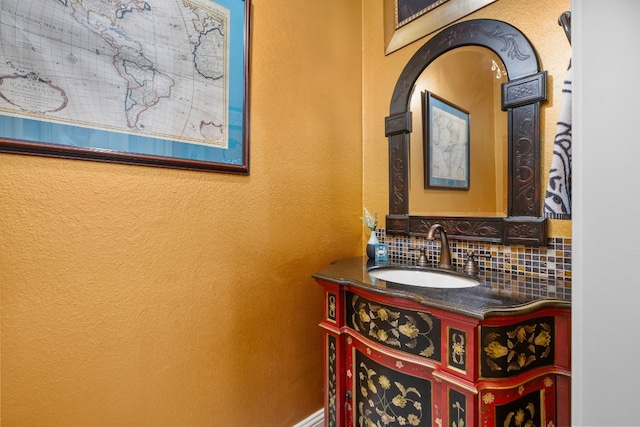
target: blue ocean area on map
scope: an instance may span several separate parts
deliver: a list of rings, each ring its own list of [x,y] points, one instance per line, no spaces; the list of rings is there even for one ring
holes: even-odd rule
[[[229,133],[229,147],[224,149],[142,136],[93,129],[84,127],[65,125],[28,119],[0,116],[0,131],[3,137],[73,147],[157,156],[173,157],[185,159],[230,164],[242,164],[243,148],[242,118],[237,108],[229,108],[236,111],[236,121],[233,112],[230,116]]]

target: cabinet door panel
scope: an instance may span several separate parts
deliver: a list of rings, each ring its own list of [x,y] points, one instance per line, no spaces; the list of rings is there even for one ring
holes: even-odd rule
[[[548,375],[530,381],[519,386],[508,389],[497,389],[482,391],[480,398],[480,408],[482,425],[493,426],[513,427],[563,425],[558,423],[556,415],[556,376]]]
[[[403,425],[414,426],[431,426],[433,401],[432,392],[432,381],[409,375],[375,361],[360,351],[356,349],[353,356],[353,382],[354,396],[353,400],[354,420],[355,425],[362,426],[376,426],[380,425],[397,426]]]
[[[447,400],[449,423],[450,427],[464,427],[468,425],[468,418],[469,412],[467,405],[467,396],[463,393],[452,388],[448,388]]]

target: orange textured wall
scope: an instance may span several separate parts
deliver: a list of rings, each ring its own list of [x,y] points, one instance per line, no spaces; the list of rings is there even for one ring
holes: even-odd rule
[[[394,86],[405,65],[413,55],[433,34],[420,39],[389,55],[384,55],[383,1],[364,1],[363,6],[363,74],[364,85],[363,120],[363,152],[364,158],[363,181],[364,203],[372,210],[388,213],[388,143],[384,130],[384,121],[389,113],[389,105]],[[558,20],[561,13],[570,9],[570,0],[499,0],[461,19],[489,18],[505,21],[519,28],[533,43],[541,60],[541,67],[549,73],[548,101],[542,107],[542,146],[544,164],[542,182],[545,189],[553,150],[553,144],[560,107],[562,85],[571,55],[571,47]],[[550,220],[549,235],[555,237],[571,237],[571,221]]]
[[[310,276],[334,259],[362,254],[362,117],[361,6],[359,1],[329,0],[308,3],[288,0],[253,0],[251,93],[251,173],[249,177],[13,155],[0,155],[1,397],[2,426],[290,426],[322,407],[322,336],[320,328],[322,293]]]

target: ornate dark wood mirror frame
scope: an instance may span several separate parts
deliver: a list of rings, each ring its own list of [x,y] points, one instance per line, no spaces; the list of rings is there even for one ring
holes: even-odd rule
[[[390,234],[413,235],[426,235],[431,225],[437,222],[442,224],[450,238],[513,244],[546,245],[547,231],[546,220],[541,217],[540,154],[540,104],[547,99],[547,72],[539,70],[539,62],[535,50],[524,34],[514,27],[501,21],[483,19],[465,21],[444,29],[422,46],[408,62],[397,81],[390,104],[390,113],[385,122],[385,133],[389,140],[389,213],[386,217],[386,231]],[[461,46],[481,46],[490,49],[500,57],[505,66],[509,80],[502,85],[502,109],[508,112],[508,211],[506,217],[451,217],[410,215],[409,210],[409,146],[411,127],[410,99],[417,79],[432,61],[446,52]]]

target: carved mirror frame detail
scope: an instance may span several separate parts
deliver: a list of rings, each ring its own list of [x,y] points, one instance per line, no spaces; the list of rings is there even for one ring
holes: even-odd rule
[[[540,104],[547,99],[547,71],[540,71],[538,58],[534,49],[523,33],[516,28],[502,21],[484,19],[461,22],[443,30],[423,45],[408,62],[397,81],[390,104],[390,114],[385,121],[385,132],[389,142],[389,213],[386,217],[386,231],[390,234],[425,236],[432,224],[440,223],[451,238],[513,244],[545,245],[547,237],[547,222],[541,215]],[[505,66],[509,80],[502,85],[502,110],[507,111],[508,133],[508,217],[451,217],[410,215],[409,210],[409,146],[411,127],[410,99],[417,79],[430,63],[447,51],[464,46],[480,46],[490,49],[498,55]]]

